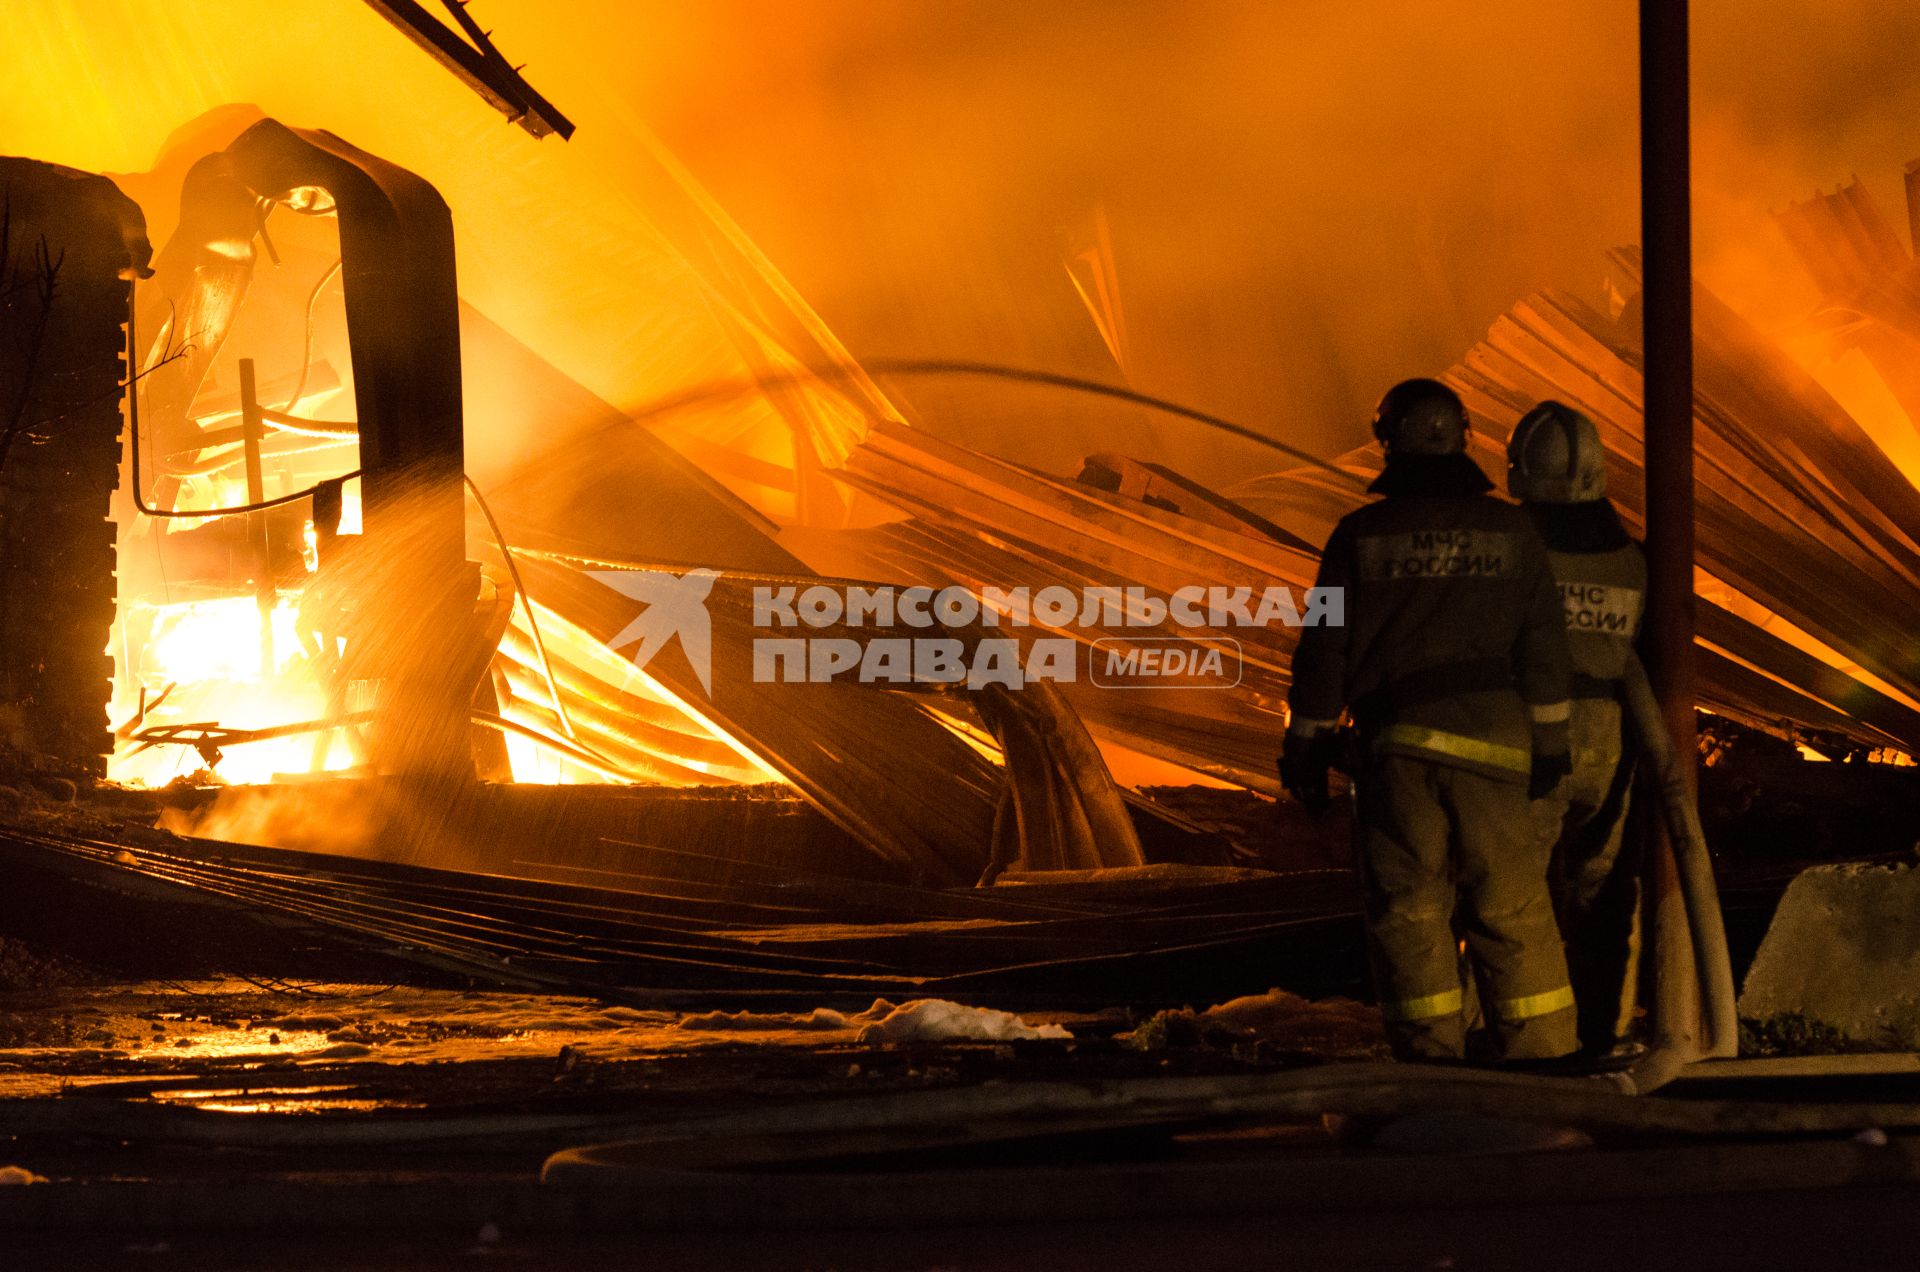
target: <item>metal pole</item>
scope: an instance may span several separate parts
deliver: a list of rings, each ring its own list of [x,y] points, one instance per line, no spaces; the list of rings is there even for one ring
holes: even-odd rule
[[[1649,572],[1644,650],[1650,679],[1691,787],[1697,743],[1693,713],[1694,564],[1692,298],[1690,213],[1689,20],[1687,0],[1639,0],[1645,408],[1646,544]],[[1656,972],[1655,1029],[1660,1039],[1678,1043],[1700,1038],[1698,985],[1672,849],[1663,828],[1654,828],[1649,852],[1649,916]]]

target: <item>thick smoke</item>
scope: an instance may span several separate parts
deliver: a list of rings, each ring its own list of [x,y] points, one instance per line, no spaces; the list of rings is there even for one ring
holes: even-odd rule
[[[1517,297],[1549,285],[1600,298],[1604,249],[1637,237],[1635,6],[1623,0],[1372,1],[1136,0],[708,0],[474,0],[475,15],[581,127],[572,143],[521,138],[365,7],[334,0],[101,0],[96,6],[25,6],[0,61],[11,85],[0,110],[7,148],[96,169],[140,171],[171,128],[225,102],[251,102],[295,122],[327,126],[421,172],[443,189],[461,221],[463,287],[477,307],[587,387],[624,409],[645,406],[639,366],[659,338],[619,335],[645,307],[645,287],[614,249],[655,207],[638,167],[637,127],[656,132],[860,357],[972,358],[1113,379],[1121,376],[1066,274],[1064,245],[1104,209],[1127,332],[1126,381],[1327,452],[1356,443],[1376,394],[1398,376],[1443,370]],[[1768,218],[1771,210],[1859,173],[1899,224],[1899,166],[1920,153],[1920,7],[1894,0],[1695,0],[1698,249],[1705,280],[1773,331],[1787,331],[1814,298]],[[1281,463],[1280,459],[1064,395],[921,380],[891,386],[928,426],[1055,468],[1103,446],[1149,454],[1217,482]],[[564,259],[569,238],[609,266],[591,276]]]
[[[1105,207],[1129,331],[1129,382],[1329,452],[1360,441],[1371,402],[1395,377],[1444,369],[1519,296],[1550,285],[1600,299],[1604,248],[1638,239],[1635,11],[1628,3],[1223,3],[827,2],[774,17],[768,6],[741,0],[703,7],[701,25],[674,31],[691,55],[646,93],[648,118],[860,356],[965,356],[1109,376],[1117,374],[1062,268],[1061,235]],[[1697,256],[1705,280],[1769,328],[1785,329],[1814,299],[1768,213],[1859,172],[1899,224],[1899,165],[1920,153],[1920,9],[1890,0],[1695,0]],[[917,384],[903,389],[930,424],[1028,455],[1045,448],[1043,424],[1074,403]],[[1166,459],[1215,481],[1273,461],[1173,430]]]

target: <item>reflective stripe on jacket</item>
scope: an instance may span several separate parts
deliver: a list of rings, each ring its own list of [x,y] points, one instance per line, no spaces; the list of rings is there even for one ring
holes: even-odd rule
[[[1507,779],[1524,779],[1536,748],[1536,732],[1557,728],[1562,740],[1568,715],[1569,661],[1565,620],[1543,546],[1530,520],[1519,508],[1482,495],[1408,494],[1388,497],[1343,517],[1326,544],[1316,586],[1345,588],[1345,627],[1306,627],[1294,657],[1290,706],[1296,720],[1330,720],[1359,700],[1393,702],[1379,719],[1362,722],[1371,744],[1378,752],[1410,755]],[[1511,671],[1511,685],[1462,684],[1460,693],[1440,692],[1412,702],[1394,701],[1395,684],[1449,665],[1482,665],[1501,660]]]

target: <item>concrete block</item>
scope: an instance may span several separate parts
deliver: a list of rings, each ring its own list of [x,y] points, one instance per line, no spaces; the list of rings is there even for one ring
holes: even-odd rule
[[[1746,979],[1738,1005],[1741,1018],[1760,1021],[1795,1015],[1840,1034],[1847,1042],[1896,1049],[1920,1049],[1920,868],[1837,865],[1807,869],[1792,882],[1782,899]]]

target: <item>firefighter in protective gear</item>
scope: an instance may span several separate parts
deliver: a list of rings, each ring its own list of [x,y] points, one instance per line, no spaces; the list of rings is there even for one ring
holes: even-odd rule
[[[1644,554],[1622,525],[1606,495],[1604,455],[1597,429],[1586,415],[1555,401],[1543,401],[1521,419],[1509,441],[1509,492],[1523,504],[1548,548],[1550,565],[1560,591],[1572,660],[1571,777],[1562,789],[1533,806],[1542,839],[1551,851],[1550,879],[1575,994],[1582,1051],[1603,1056],[1624,1036],[1631,1014],[1637,977],[1640,860],[1637,853],[1623,851],[1634,766],[1626,741],[1621,681],[1639,631],[1647,573]]]
[[[1574,1003],[1547,887],[1545,852],[1529,815],[1528,791],[1549,789],[1567,772],[1568,660],[1565,627],[1543,547],[1523,511],[1486,495],[1492,484],[1466,453],[1467,417],[1458,396],[1434,380],[1412,380],[1397,386],[1384,397],[1374,423],[1388,462],[1369,490],[1385,497],[1343,518],[1325,546],[1317,586],[1344,589],[1344,625],[1306,627],[1296,652],[1282,774],[1289,791],[1311,798],[1324,788],[1324,738],[1348,712],[1358,735],[1356,848],[1365,887],[1368,937],[1376,988],[1395,1053],[1403,1058],[1460,1059],[1465,1056],[1464,994],[1454,925],[1465,940],[1500,1060],[1544,1060],[1575,1050]]]

